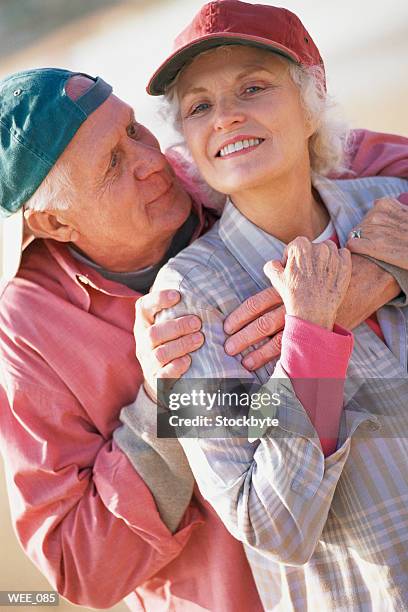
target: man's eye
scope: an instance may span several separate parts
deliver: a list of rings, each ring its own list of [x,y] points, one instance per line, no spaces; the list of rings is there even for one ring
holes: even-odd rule
[[[113,168],[117,166],[119,159],[119,157],[117,153],[113,153],[111,159],[110,164],[110,168]]]
[[[127,133],[129,137],[133,138],[137,137],[138,133],[138,127],[136,123],[133,123],[129,125],[127,129]]]
[[[245,88],[244,93],[250,93],[248,94],[256,93],[263,90],[263,88],[259,86],[254,85]]]

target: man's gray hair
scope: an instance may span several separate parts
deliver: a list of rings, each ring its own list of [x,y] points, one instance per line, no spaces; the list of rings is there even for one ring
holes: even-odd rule
[[[282,58],[288,65],[290,77],[298,88],[300,93],[301,102],[309,118],[316,123],[316,131],[309,139],[309,150],[311,167],[312,171],[322,175],[328,175],[339,174],[345,170],[347,165],[348,139],[349,131],[344,121],[336,117],[336,105],[326,92],[324,86],[324,74],[322,68],[317,66],[311,67],[298,66],[286,58]],[[164,102],[161,114],[172,121],[177,132],[182,135],[180,110],[177,92],[177,83],[180,72],[176,78],[168,87],[164,97]],[[177,143],[179,149],[182,144],[186,147],[185,143]],[[228,51],[229,47],[221,47]],[[212,50],[203,53],[211,53]]]
[[[72,203],[73,199],[73,182],[63,163],[59,159],[53,167],[32,196],[25,204],[23,208],[37,211],[54,210],[67,210]]]

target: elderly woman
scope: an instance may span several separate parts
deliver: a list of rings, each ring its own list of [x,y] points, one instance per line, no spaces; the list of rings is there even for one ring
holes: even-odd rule
[[[279,426],[267,428],[257,439],[204,437],[180,439],[203,495],[210,501],[232,534],[244,543],[265,610],[385,610],[405,609],[408,603],[407,571],[408,567],[408,481],[404,407],[408,398],[407,307],[385,306],[375,316],[355,329],[353,353],[351,334],[333,324],[350,278],[350,257],[344,248],[350,229],[359,223],[375,198],[397,196],[408,189],[408,182],[400,179],[329,180],[323,176],[341,167],[345,138],[328,118],[324,66],[315,44],[297,17],[285,9],[228,0],[205,5],[176,41],[176,50],[154,75],[148,87],[152,94],[166,94],[174,108],[189,149],[204,179],[215,189],[229,196],[221,220],[203,237],[181,253],[160,272],[154,288],[179,290],[183,298],[179,305],[161,315],[162,320],[196,312],[202,320],[206,343],[192,355],[192,363],[186,377],[200,380],[202,389],[214,389],[214,379],[248,378],[263,385],[262,390],[273,393],[280,378],[280,401],[274,412]],[[225,355],[223,320],[238,304],[272,282],[287,307],[281,358],[248,375],[238,358]],[[180,388],[177,383],[172,388],[174,398]],[[346,372],[351,378],[342,387]],[[378,383],[388,378],[385,388]]]

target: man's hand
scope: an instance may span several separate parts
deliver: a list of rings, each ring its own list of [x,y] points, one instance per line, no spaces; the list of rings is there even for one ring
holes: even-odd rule
[[[408,194],[403,194],[398,200],[391,198],[381,198],[375,202],[373,208],[369,211],[355,230],[360,230],[361,238],[352,238],[351,234],[346,246],[353,253],[370,256],[408,271],[408,251],[406,244],[408,232]]]
[[[225,351],[231,355],[236,355],[252,345],[268,339],[262,346],[252,352],[243,359],[242,364],[249,370],[255,370],[279,355],[281,350],[282,331],[284,324],[285,309],[280,296],[274,288],[270,287],[252,296],[246,300],[224,320],[224,331],[232,336],[225,342]]]
[[[157,395],[157,378],[179,378],[189,369],[191,362],[190,353],[198,349],[204,343],[204,335],[200,332],[201,326],[201,321],[197,316],[189,315],[159,323],[155,323],[155,317],[157,313],[166,308],[170,308],[179,302],[180,294],[176,291],[158,291],[146,295],[136,301],[136,315],[134,331],[136,343],[136,356],[142,368],[145,380],[144,385],[147,393],[155,402]]]

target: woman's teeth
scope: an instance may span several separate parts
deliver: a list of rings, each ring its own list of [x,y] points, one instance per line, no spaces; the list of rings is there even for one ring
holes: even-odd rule
[[[219,155],[222,157],[227,155],[241,150],[247,148],[259,145],[263,142],[263,139],[256,138],[252,139],[247,139],[241,140],[231,144],[227,145],[220,150]]]

